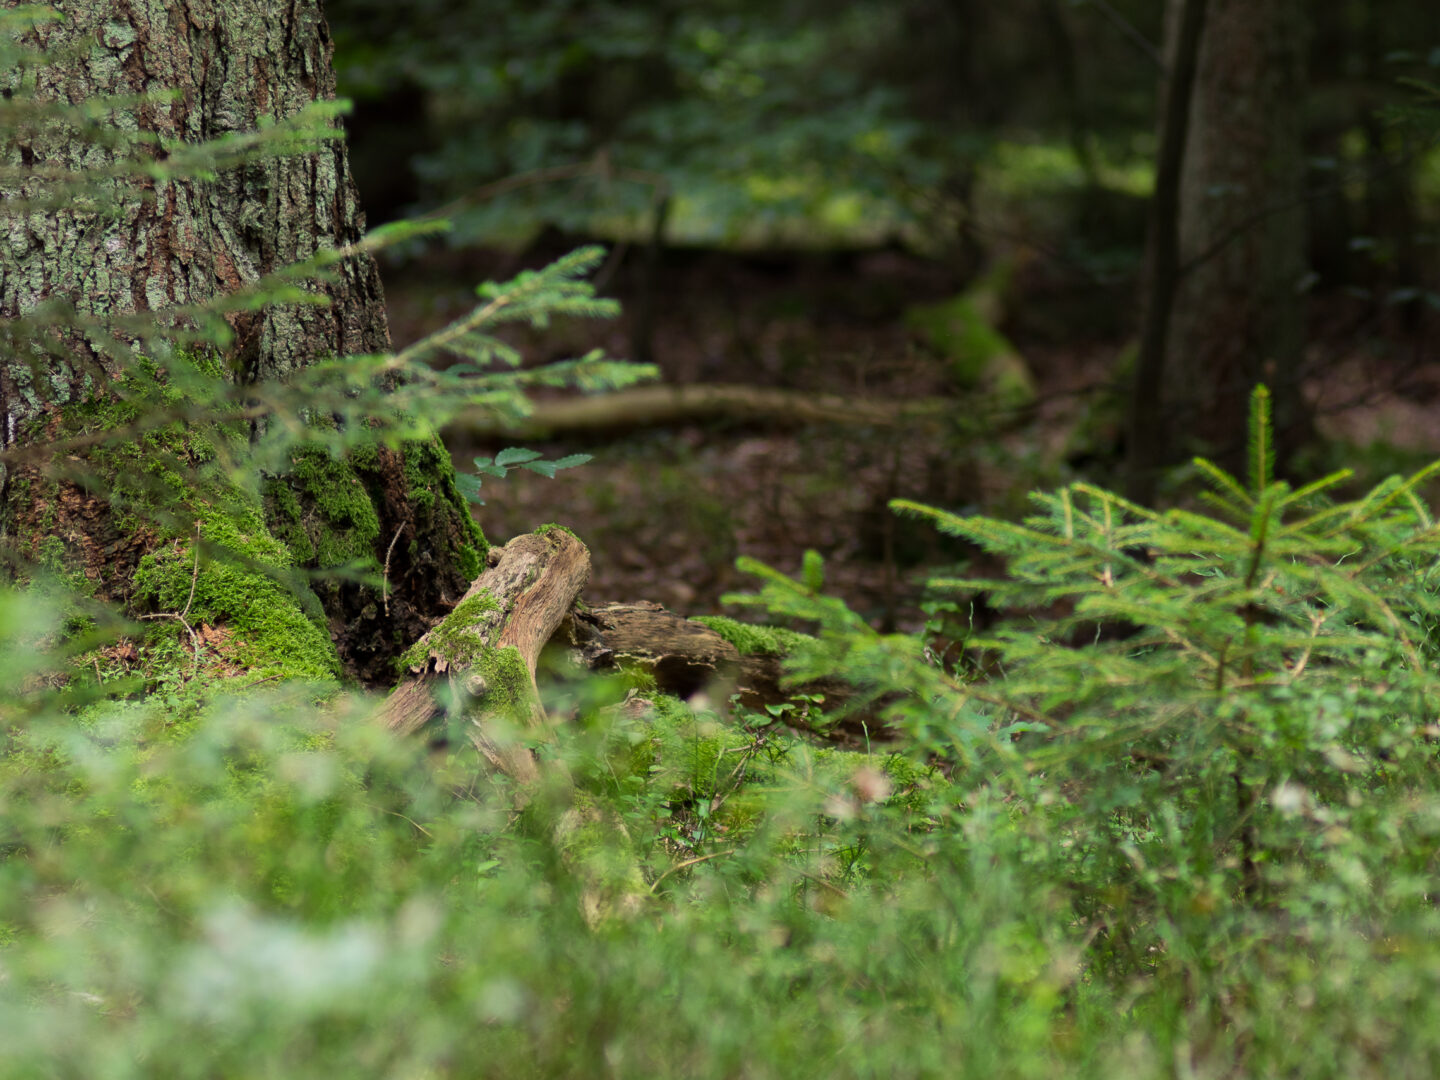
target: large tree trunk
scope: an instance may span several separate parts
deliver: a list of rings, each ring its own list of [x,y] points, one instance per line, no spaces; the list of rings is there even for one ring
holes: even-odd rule
[[[46,298],[66,296],[87,314],[131,313],[205,301],[314,254],[358,239],[365,226],[342,141],[335,141],[313,152],[253,161],[209,180],[116,181],[120,212],[108,219],[79,211],[31,215],[0,249],[0,315],[26,314]],[[63,20],[38,27],[39,44],[54,52],[74,51],[38,72],[37,98],[75,103],[172,90],[174,102],[142,104],[117,117],[117,123],[195,144],[290,117],[312,102],[335,97],[329,33],[316,0],[281,6],[261,0],[131,0],[70,0]],[[253,379],[281,375],[320,356],[386,350],[389,338],[378,271],[372,258],[348,260],[337,280],[315,286],[331,298],[329,306],[272,305],[259,312],[234,314],[235,350]],[[54,131],[14,151],[37,167],[99,164],[99,150],[80,147],[62,131]],[[0,384],[6,410],[26,407],[13,388]]]
[[[1171,376],[1168,408],[1202,449],[1234,467],[1244,456],[1248,394],[1258,381],[1271,385],[1282,452],[1303,437],[1306,419],[1298,383],[1303,334],[1302,284],[1305,273],[1303,118],[1305,22],[1299,0],[1210,0],[1202,39],[1182,184],[1180,230],[1182,278],[1168,340]]]
[[[47,300],[67,298],[83,316],[120,316],[200,303],[241,289],[290,264],[357,240],[365,227],[342,140],[302,152],[256,159],[208,178],[110,180],[117,202],[112,216],[73,209],[22,215],[7,221],[0,251],[0,319],[26,316]],[[114,124],[194,144],[260,128],[334,96],[330,35],[317,0],[279,5],[260,0],[68,0],[62,21],[40,25],[33,33],[58,59],[38,71],[35,99],[74,103],[170,91],[174,100],[150,100],[120,111]],[[383,590],[351,581],[318,589],[341,655],[354,673],[377,681],[389,676],[389,659],[462,595],[476,569],[483,540],[450,482],[448,457],[429,444],[352,460],[340,482],[363,491],[375,513],[365,514],[359,542],[388,578]],[[234,334],[226,357],[239,382],[281,378],[319,358],[388,351],[389,337],[378,269],[372,257],[348,259],[329,280],[306,286],[328,297],[327,305],[276,304],[226,315]],[[128,575],[159,535],[140,540],[118,528],[101,495],[48,479],[44,498],[22,467],[0,476],[0,534],[24,556],[49,533],[63,538],[70,563],[79,565],[108,598],[128,595]],[[44,437],[44,414],[54,414],[94,391],[97,370],[115,374],[116,363],[72,334],[69,357],[57,356],[39,373],[16,356],[0,357],[0,409],[5,447]],[[354,527],[354,520],[328,520],[322,492],[298,479],[270,478],[266,510],[289,507],[289,521],[270,520],[277,532],[309,533],[296,562],[324,568],[324,529]],[[24,137],[4,132],[7,165],[36,171],[103,167],[111,152],[52,127]],[[0,191],[0,203],[35,194],[23,178],[18,187]],[[9,73],[5,97],[19,86],[17,73]]]

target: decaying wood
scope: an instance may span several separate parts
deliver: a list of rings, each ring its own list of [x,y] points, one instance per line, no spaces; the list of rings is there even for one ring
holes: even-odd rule
[[[470,738],[490,762],[513,778],[526,783],[539,777],[534,755],[526,748],[504,745],[494,737],[492,720],[499,713],[535,732],[548,726],[534,678],[540,655],[547,644],[566,649],[577,666],[599,672],[623,666],[641,667],[653,676],[658,691],[687,699],[703,691],[722,706],[734,693],[746,707],[758,709],[792,700],[796,694],[823,694],[828,707],[843,703],[851,691],[838,679],[786,688],[780,656],[768,654],[744,654],[712,628],[646,601],[588,608],[575,604],[589,574],[589,551],[575,536],[559,529],[522,536],[491,552],[491,565],[472,585],[456,611],[421,639],[408,675],[387,700],[382,715],[391,732],[410,735],[443,716],[463,716],[471,722]],[[481,651],[514,647],[528,676],[523,687],[491,687],[474,659]],[[484,596],[492,602],[480,608],[465,602]],[[457,652],[454,643],[460,634],[466,647]]]
[[[777,425],[833,424],[890,427],[938,420],[954,415],[960,403],[942,398],[856,400],[851,397],[745,385],[695,384],[691,385],[653,385],[634,387],[601,396],[537,400],[520,428],[499,426],[491,410],[462,413],[454,425],[472,437],[539,437],[559,433],[580,433],[721,419]]]
[[[723,704],[733,691],[754,708],[786,699],[778,656],[742,656],[734,646],[709,627],[647,602],[581,608],[576,601],[589,575],[589,549],[569,532],[554,530],[522,536],[491,552],[489,568],[474,582],[455,611],[423,637],[412,652],[409,674],[387,701],[381,715],[393,733],[412,734],[447,713],[468,719],[473,743],[493,766],[519,783],[515,798],[522,804],[543,788],[570,805],[557,817],[551,834],[557,850],[587,881],[581,892],[581,912],[593,926],[611,917],[638,914],[650,889],[638,860],[597,863],[585,860],[582,837],[599,829],[614,835],[622,847],[629,841],[619,816],[574,798],[574,783],[563,763],[555,758],[542,764],[527,746],[495,737],[497,714],[511,713],[533,732],[548,730],[535,681],[536,663],[547,644],[565,648],[583,669],[602,670],[624,664],[642,665],[654,675],[658,691],[689,697],[703,690]],[[527,674],[520,693],[496,700],[497,688],[488,686],[479,657],[513,646]]]
[[[612,604],[575,613],[571,632],[584,655],[583,662],[593,669],[603,669],[624,662],[643,666],[653,672],[658,689],[687,698],[716,681],[733,682],[739,671],[740,656],[735,647],[706,625],[685,618],[649,601],[624,604]]]
[[[423,663],[416,664],[386,702],[382,717],[392,732],[409,734],[447,713],[464,715],[473,723],[472,740],[491,762],[517,780],[528,781],[538,776],[534,758],[528,749],[499,746],[486,725],[498,710],[530,728],[544,730],[545,716],[535,683],[535,669],[540,652],[565,617],[589,576],[590,556],[585,544],[563,529],[523,535],[491,552],[489,568],[475,581],[454,613],[424,636],[419,644],[429,647]],[[521,688],[489,686],[474,659],[484,650],[503,650],[513,646],[523,662],[529,677]],[[467,609],[466,601],[487,595],[494,605],[458,619]],[[463,634],[466,648],[459,653],[449,644]]]
[[[848,685],[836,679],[785,688],[781,657],[773,654],[740,654],[732,644],[705,624],[687,619],[651,602],[606,605],[577,612],[561,630],[580,664],[595,671],[624,664],[641,665],[654,675],[658,691],[686,698],[703,689],[723,703],[733,692],[746,707],[758,709],[792,700],[796,694],[823,694],[829,707],[843,703],[850,693]]]

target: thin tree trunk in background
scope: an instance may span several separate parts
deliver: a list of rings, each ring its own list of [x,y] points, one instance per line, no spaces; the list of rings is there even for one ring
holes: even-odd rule
[[[1306,270],[1302,115],[1305,61],[1305,23],[1299,0],[1209,0],[1198,62],[1181,190],[1180,227],[1181,274],[1166,346],[1172,372],[1163,415],[1194,441],[1194,448],[1237,470],[1244,456],[1249,395],[1255,383],[1266,382],[1272,390],[1280,461],[1303,440],[1308,429],[1299,383],[1303,333],[1302,285]]]
[[[1364,134],[1364,235],[1376,245],[1365,249],[1368,264],[1364,276],[1373,292],[1373,304],[1379,322],[1407,335],[1416,332],[1422,303],[1419,297],[1398,305],[1391,299],[1396,290],[1416,287],[1421,283],[1420,261],[1415,238],[1424,232],[1416,203],[1415,182],[1417,170],[1406,162],[1416,150],[1408,144],[1417,134],[1387,122],[1382,110],[1386,88],[1393,85],[1393,72],[1387,71],[1384,14],[1364,5],[1352,5],[1350,13],[1356,51],[1370,93],[1359,96],[1354,124]]]
[[[1167,462],[1163,388],[1171,313],[1179,283],[1181,191],[1182,172],[1188,139],[1192,97],[1206,14],[1206,0],[1180,0],[1180,11],[1164,92],[1160,153],[1148,225],[1146,298],[1128,422],[1126,490],[1130,499],[1144,504],[1152,501],[1159,469]]]
[[[654,206],[651,235],[644,251],[640,275],[640,289],[632,333],[632,361],[649,364],[655,363],[654,332],[660,273],[664,256],[665,238],[672,202],[671,193],[667,190],[659,193]]]

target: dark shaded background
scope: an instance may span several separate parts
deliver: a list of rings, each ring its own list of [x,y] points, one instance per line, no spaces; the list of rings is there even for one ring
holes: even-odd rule
[[[603,345],[611,354],[655,361],[667,382],[740,384],[875,398],[954,397],[952,420],[904,427],[805,426],[740,415],[628,429],[623,414],[605,435],[568,433],[525,443],[552,454],[590,451],[596,462],[550,480],[523,473],[488,487],[479,520],[496,540],[554,519],[572,525],[595,550],[594,599],[657,599],[689,613],[716,610],[721,593],[745,585],[731,566],[744,553],[792,570],[806,546],[826,554],[832,586],[881,624],[915,625],[924,578],[939,566],[975,557],[894,520],[885,505],[893,497],[1020,515],[1027,490],[1077,477],[1118,484],[1133,344],[1145,291],[1146,212],[1153,185],[1166,30],[1153,0],[810,2],[611,3],[330,0],[341,92],[356,102],[349,124],[353,162],[371,223],[438,213],[455,224],[444,240],[398,252],[385,268],[393,337],[402,345],[465,310],[478,280],[504,278],[595,239],[612,247],[600,281],[626,308],[614,325],[565,327],[526,343],[537,362]],[[1440,80],[1440,8],[1413,0],[1305,5],[1305,259],[1302,391],[1314,424],[1294,468],[1357,467],[1362,482],[1440,451],[1435,340],[1440,169],[1432,81]],[[1033,379],[1035,395],[1009,407],[961,379],[916,312],[963,295],[974,298]],[[510,443],[458,427],[449,432],[458,465]],[[1164,498],[1183,498],[1187,436],[1179,429]]]

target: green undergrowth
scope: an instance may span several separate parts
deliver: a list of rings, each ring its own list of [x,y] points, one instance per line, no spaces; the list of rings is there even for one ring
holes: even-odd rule
[[[248,446],[248,424],[223,421],[202,425],[175,422],[146,429],[134,438],[103,442],[91,451],[84,483],[90,490],[103,493],[119,533],[149,536],[151,551],[140,558],[128,584],[130,609],[150,618],[142,648],[157,656],[173,645],[194,653],[195,634],[225,628],[211,654],[252,679],[335,680],[341,672],[322,612],[307,583],[295,574],[296,559],[291,546],[271,533],[257,495],[238,482],[234,466]],[[127,427],[149,410],[183,407],[196,384],[223,378],[219,363],[209,352],[181,353],[164,368],[142,358],[116,382],[115,393],[91,397],[61,410],[62,433],[70,436]],[[72,585],[86,580],[76,551],[55,551],[55,568],[67,567]]]
[[[734,603],[816,632],[790,644],[784,662],[795,679],[840,678],[886,722],[887,746],[843,750],[791,732],[769,714],[691,705],[615,681],[571,687],[539,749],[545,783],[522,790],[487,770],[464,738],[443,746],[388,736],[368,701],[279,680],[185,705],[175,679],[146,702],[105,700],[52,674],[79,659],[34,600],[0,593],[0,681],[18,688],[0,706],[0,1076],[319,1075],[720,1078],[1285,1076],[1423,1078],[1440,1070],[1440,918],[1434,902],[1440,827],[1439,524],[1418,493],[1433,469],[1340,501],[1341,474],[1298,489],[1272,479],[1263,394],[1246,481],[1197,462],[1212,486],[1205,511],[1154,512],[1084,484],[1034,496],[1032,514],[1018,523],[902,503],[901,508],[990,551],[1006,572],[992,579],[934,581],[939,614],[983,595],[994,621],[936,622],[925,637],[878,633],[824,589],[819,557],[807,557],[797,577],[748,561],[759,587]]]
[[[780,727],[769,714],[742,711],[732,718],[708,709],[697,710],[672,696],[650,695],[650,708],[640,720],[607,728],[606,774],[623,790],[655,789],[673,806],[730,796],[747,785],[774,786],[805,776],[829,790],[839,790],[864,768],[877,776],[871,796],[885,790],[882,801],[923,813],[925,797],[947,787],[941,770],[896,752],[863,752],[816,744]]]

